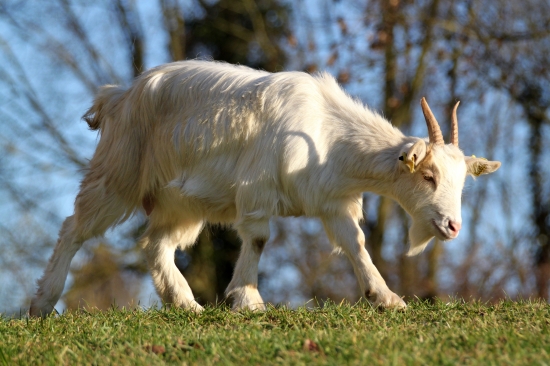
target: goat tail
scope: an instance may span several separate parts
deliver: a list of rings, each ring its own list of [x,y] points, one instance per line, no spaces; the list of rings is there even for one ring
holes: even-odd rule
[[[112,114],[116,105],[117,105],[126,90],[120,86],[112,85],[105,85],[100,88],[96,96],[92,106],[82,117],[87,123],[91,130],[98,130],[102,128],[102,124],[106,117]]]

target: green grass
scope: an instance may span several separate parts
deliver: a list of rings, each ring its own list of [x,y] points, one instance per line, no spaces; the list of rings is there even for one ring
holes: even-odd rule
[[[499,365],[550,365],[550,306],[546,303],[530,301],[518,302],[505,301],[494,305],[457,302],[431,304],[413,301],[405,312],[379,311],[362,302],[353,306],[331,304],[312,310],[304,309],[272,308],[265,313],[231,312],[226,307],[208,308],[199,316],[180,309],[142,310],[112,310],[105,312],[73,312],[45,319],[0,319],[0,364],[96,364],[145,365],[169,363],[178,364],[227,364],[231,365],[282,364],[300,365],[319,364],[342,365],[417,365],[432,364],[445,365],[468,364]]]

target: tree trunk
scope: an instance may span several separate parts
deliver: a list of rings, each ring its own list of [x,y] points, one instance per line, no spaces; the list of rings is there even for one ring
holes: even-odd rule
[[[529,175],[532,187],[532,194],[533,220],[536,230],[536,241],[535,255],[534,259],[537,291],[537,295],[542,299],[549,300],[549,291],[548,291],[550,275],[550,220],[549,203],[543,196],[543,190],[542,161],[542,145],[543,133],[542,129],[544,120],[544,114],[534,114],[528,111],[528,119],[531,125],[530,146],[531,154]]]

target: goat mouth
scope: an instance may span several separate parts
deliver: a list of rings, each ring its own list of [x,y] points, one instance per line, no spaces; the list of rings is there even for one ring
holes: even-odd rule
[[[440,235],[436,235],[439,239],[444,240],[448,240],[453,239],[453,237],[447,233],[437,224],[435,220],[431,220],[432,224],[436,229],[437,233],[441,234]]]

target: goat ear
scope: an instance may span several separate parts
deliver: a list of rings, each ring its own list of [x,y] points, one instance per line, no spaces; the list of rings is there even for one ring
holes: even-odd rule
[[[419,165],[426,156],[427,148],[426,144],[424,140],[419,139],[418,141],[411,146],[410,144],[405,145],[405,150],[401,152],[399,158],[403,163],[404,165],[408,167],[411,173],[415,173],[415,168]]]
[[[497,161],[490,161],[484,158],[478,158],[474,156],[470,157],[465,157],[465,161],[467,165],[467,170],[468,174],[473,175],[471,176],[477,177],[484,174],[489,174],[494,172],[501,166],[501,162]]]

